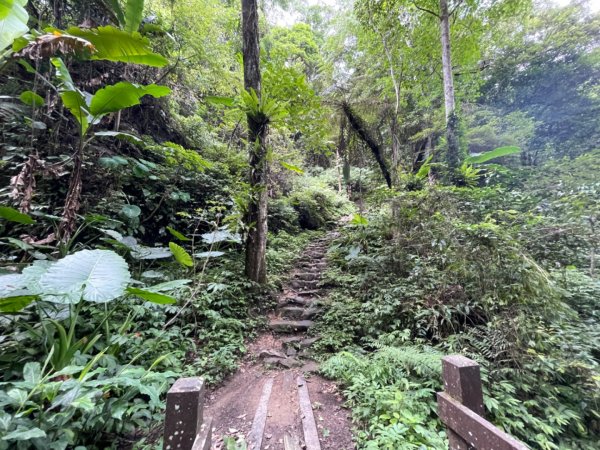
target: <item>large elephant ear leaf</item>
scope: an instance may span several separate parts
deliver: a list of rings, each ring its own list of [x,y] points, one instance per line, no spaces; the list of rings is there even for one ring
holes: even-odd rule
[[[92,43],[96,50],[92,57],[95,60],[107,60],[109,61],[142,64],[155,67],[164,67],[169,62],[162,56],[153,52],[150,48],[148,39],[143,37],[137,32],[130,33],[123,31],[111,26],[105,26],[94,29],[84,29],[72,27],[67,30],[68,34],[80,37]]]
[[[24,7],[28,0],[7,0],[3,1],[0,1],[0,52],[12,44],[14,40],[22,36],[27,33],[29,29],[27,25],[29,16]]]
[[[120,256],[114,252],[106,250],[84,250],[67,256],[50,267],[40,280],[40,286],[43,290],[45,299],[54,301],[61,296],[72,299],[78,296],[84,300],[92,302],[103,303],[113,300],[123,295],[130,280],[130,273],[126,261]]]
[[[90,112],[95,117],[99,117],[105,114],[118,111],[139,104],[142,97],[146,95],[150,95],[157,98],[170,94],[170,89],[164,86],[159,86],[154,84],[146,86],[141,86],[126,82],[121,82],[114,85],[108,86],[96,92],[91,101],[90,106]]]

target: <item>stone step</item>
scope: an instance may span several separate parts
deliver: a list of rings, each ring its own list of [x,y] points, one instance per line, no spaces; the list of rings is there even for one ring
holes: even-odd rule
[[[307,308],[295,306],[289,306],[287,307],[281,308],[280,313],[282,318],[297,320],[306,320],[314,318],[320,310],[314,307]]]
[[[298,280],[311,281],[318,281],[321,275],[320,271],[305,271],[301,272],[294,275],[294,278]]]
[[[317,288],[319,283],[319,280],[293,280],[290,284],[291,288],[295,290],[302,290],[304,291],[313,290]]]
[[[300,262],[297,264],[302,267],[321,267],[326,265],[326,261],[324,257],[316,259],[304,259]]]
[[[312,289],[314,290],[306,290],[298,291],[294,294],[296,294],[296,297],[301,296],[301,297],[318,296],[323,293],[321,292],[323,291],[316,289]]]
[[[285,320],[272,320],[269,324],[269,328],[273,331],[279,333],[291,333],[299,331],[307,331],[315,322],[308,320],[293,321]]]
[[[303,336],[290,336],[282,339],[282,345],[284,349],[293,348],[297,350],[299,349],[301,350],[306,349],[312,346],[316,342],[321,338],[318,337],[307,338]]]
[[[303,318],[303,313],[304,315],[305,308],[300,306],[290,306],[282,308],[281,307],[280,314],[282,318],[283,318],[295,320],[299,320]]]
[[[315,300],[307,296],[295,296],[293,297],[285,297],[280,303],[280,307],[284,307],[287,305],[294,305],[309,306],[313,304]]]
[[[279,366],[283,368],[290,369],[299,367],[303,366],[304,363],[292,357],[278,358],[272,357],[274,358],[267,358],[263,360],[265,365],[274,366]]]

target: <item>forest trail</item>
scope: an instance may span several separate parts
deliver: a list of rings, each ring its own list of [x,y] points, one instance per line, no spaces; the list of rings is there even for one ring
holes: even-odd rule
[[[318,363],[311,359],[311,347],[319,338],[307,333],[319,311],[319,300],[323,292],[319,286],[322,274],[326,267],[325,256],[329,242],[337,235],[333,231],[307,246],[278,299],[278,306],[269,318],[269,332],[264,333],[249,344],[249,350],[238,371],[228,382],[210,394],[206,414],[213,417],[214,450],[226,449],[225,438],[245,439],[249,450],[348,450],[356,448],[352,442],[350,412],[342,406],[342,397],[335,383],[326,380],[316,374]]]

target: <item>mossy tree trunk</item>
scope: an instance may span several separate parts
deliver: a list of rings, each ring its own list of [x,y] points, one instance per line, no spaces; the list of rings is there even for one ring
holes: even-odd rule
[[[266,123],[258,121],[249,113],[247,117],[248,127],[249,155],[249,178],[252,194],[246,217],[246,224],[250,227],[246,243],[246,252],[245,271],[248,278],[253,281],[260,283],[265,283],[267,274],[266,255],[267,233],[268,229],[267,218],[268,191],[267,187],[268,171],[266,140],[268,131]],[[246,90],[254,90],[260,99],[261,92],[260,53],[257,0],[242,0],[243,53],[244,63],[244,81]]]

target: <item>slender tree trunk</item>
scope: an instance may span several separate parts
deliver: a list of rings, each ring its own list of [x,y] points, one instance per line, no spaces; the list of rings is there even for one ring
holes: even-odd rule
[[[249,178],[252,194],[246,217],[246,222],[250,229],[247,236],[245,271],[248,278],[255,282],[266,283],[266,249],[268,228],[267,217],[268,192],[267,188],[268,168],[266,144],[267,132],[267,124],[258,120],[249,114],[247,118],[248,124],[249,158],[250,171]],[[257,0],[242,0],[243,53],[244,65],[244,81],[246,90],[253,89],[260,98],[261,90],[260,57],[258,15]]]
[[[442,57],[444,92],[445,104],[447,148],[447,160],[448,166],[452,169],[458,167],[460,158],[459,153],[458,130],[458,119],[456,115],[455,104],[455,97],[452,68],[450,33],[448,2],[447,0],[440,0],[440,19],[441,35]]]

